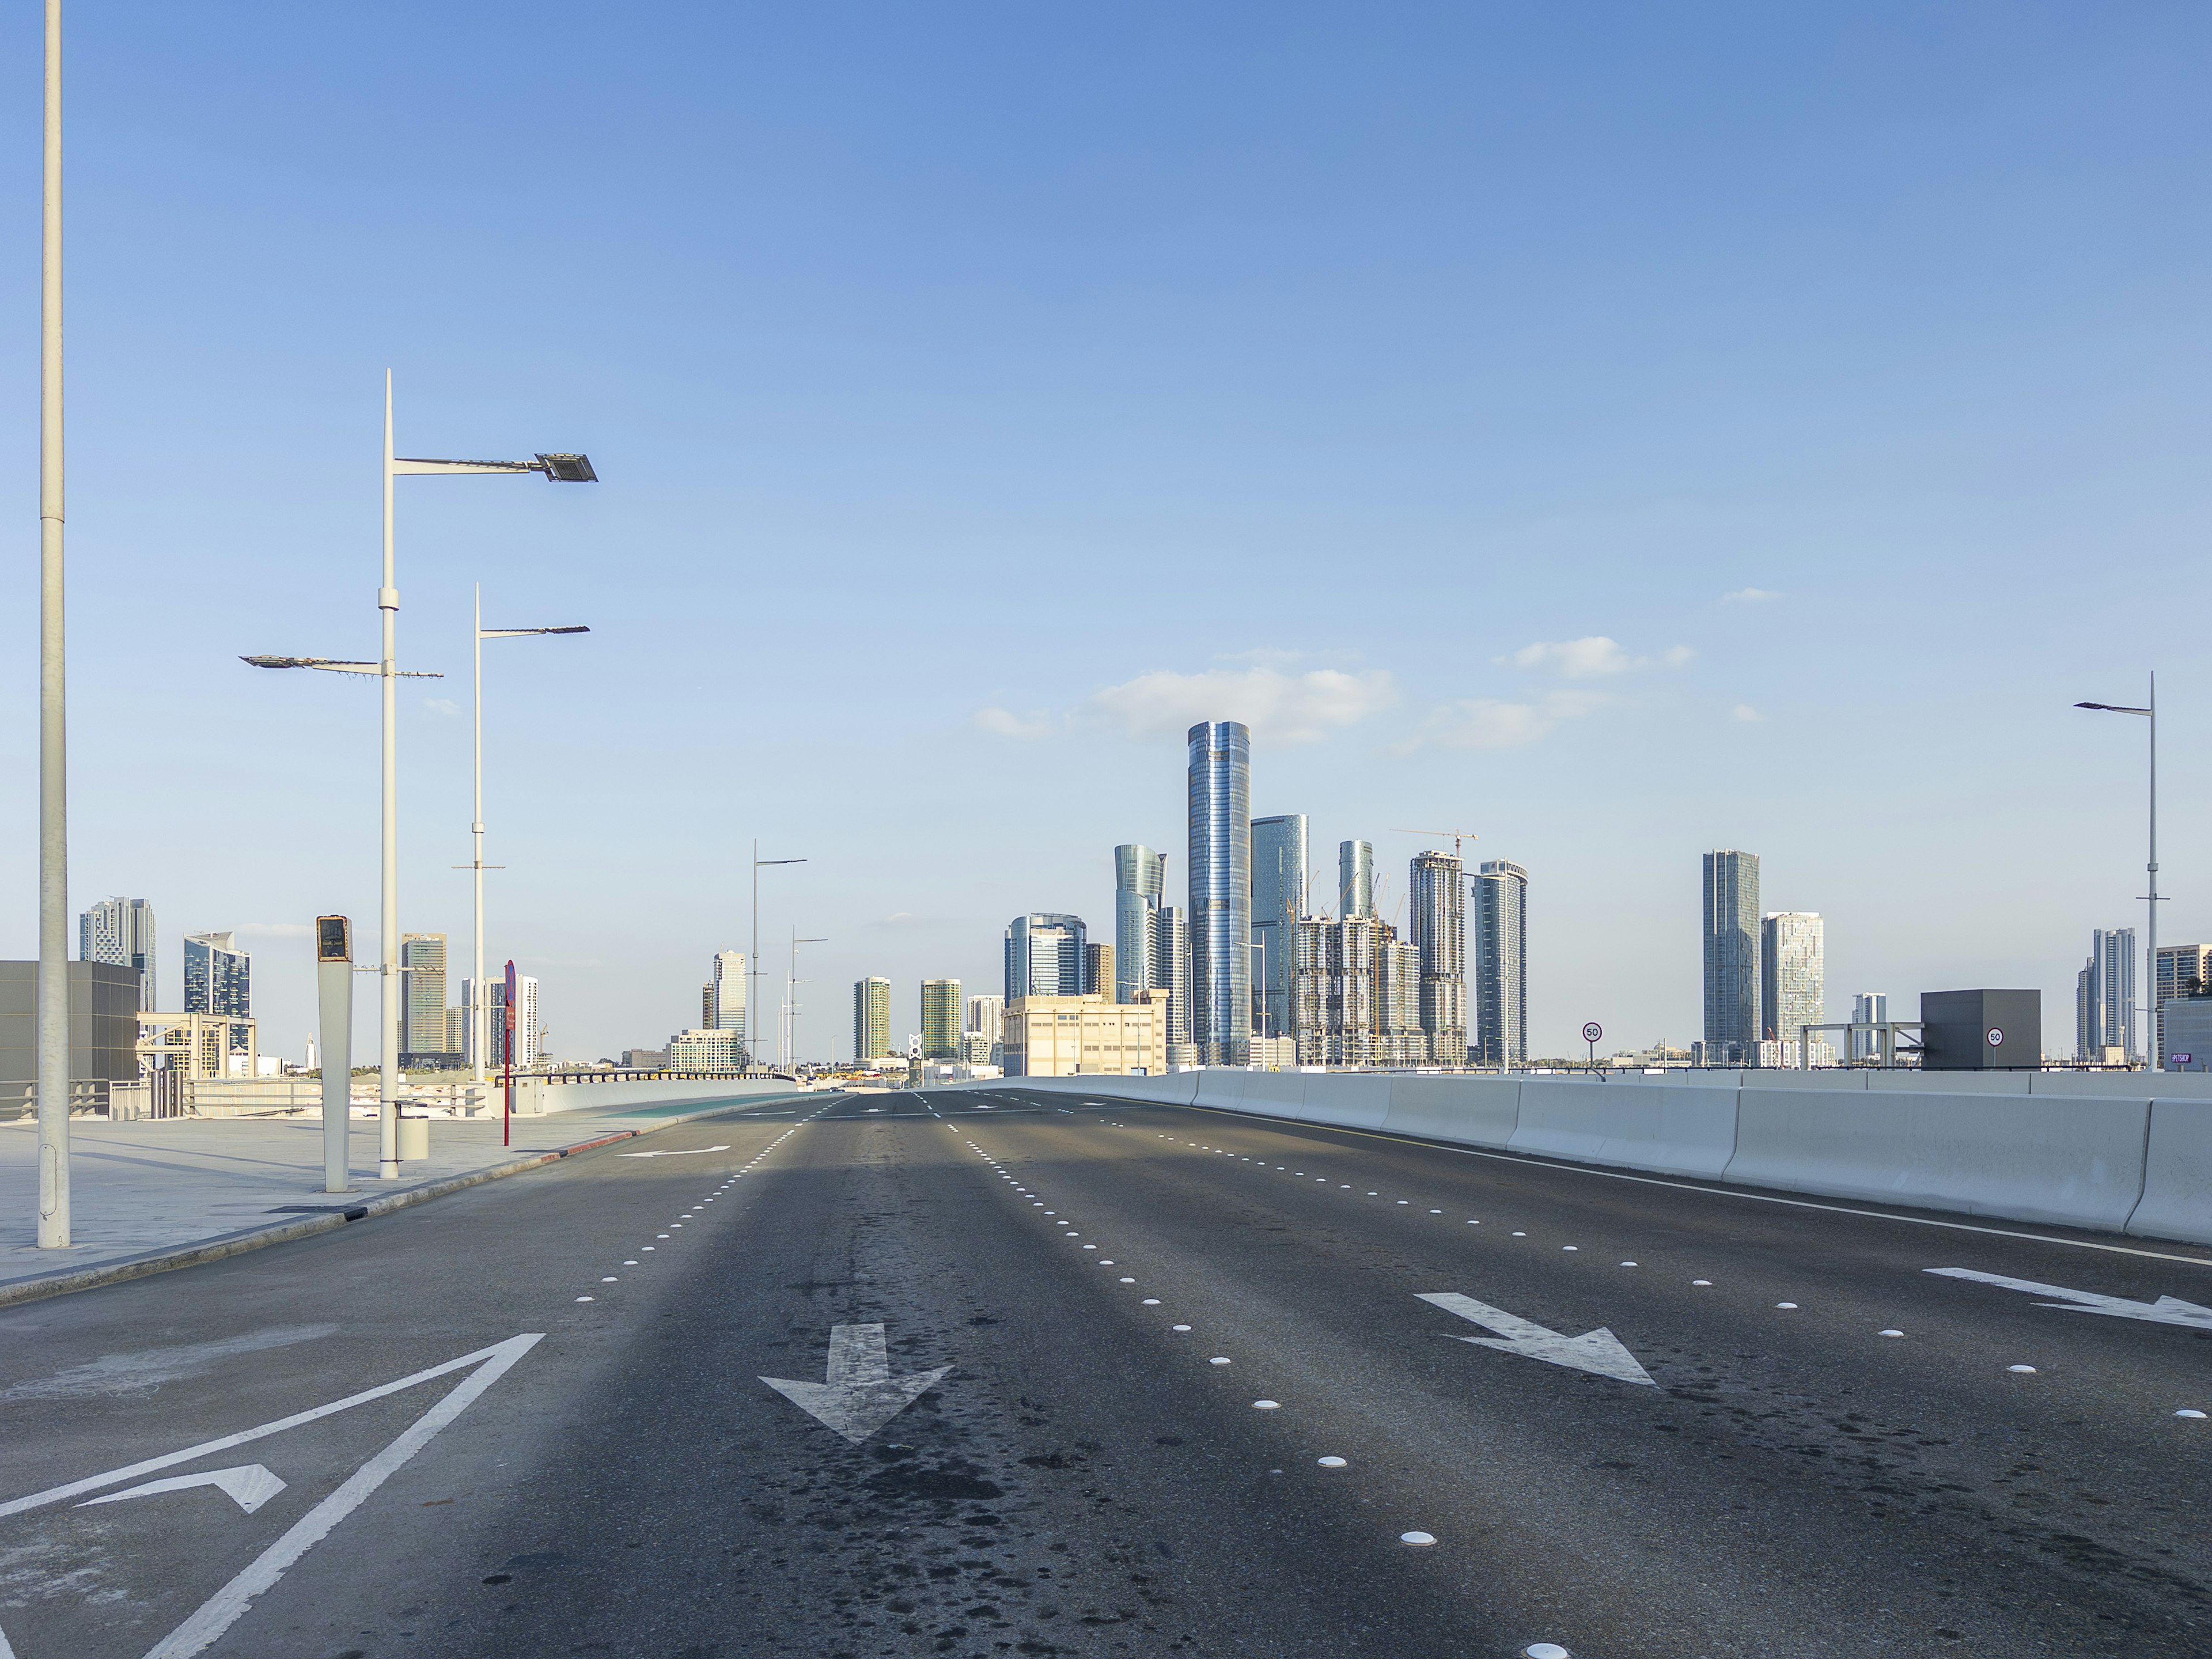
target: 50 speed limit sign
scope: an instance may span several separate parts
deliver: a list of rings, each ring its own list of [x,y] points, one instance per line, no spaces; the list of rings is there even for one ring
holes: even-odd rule
[[[1596,1021],[1585,1022],[1582,1028],[1582,1035],[1586,1042],[1593,1043],[1601,1039],[1603,1033],[1601,1025]]]

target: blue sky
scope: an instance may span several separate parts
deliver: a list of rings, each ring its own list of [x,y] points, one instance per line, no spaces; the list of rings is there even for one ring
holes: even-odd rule
[[[590,637],[490,646],[492,957],[536,971],[557,1052],[593,1058],[690,1024],[711,951],[744,945],[750,844],[811,862],[766,878],[763,940],[810,934],[801,1048],[849,1044],[849,981],[886,973],[903,1032],[925,975],[995,989],[1006,918],[1032,908],[1110,918],[1111,846],[1147,841],[1183,876],[1182,727],[1207,715],[1254,721],[1255,812],[1308,811],[1318,849],[1364,835],[1401,894],[1409,826],[1465,825],[1531,872],[1533,1040],[1562,1053],[1585,1018],[1632,1043],[1698,1034],[1698,854],[1722,844],[1763,854],[1766,905],[1825,914],[1832,1013],[1856,990],[2041,985],[2049,1048],[2071,1044],[2071,983],[2093,928],[2141,918],[2142,724],[2069,709],[2162,684],[2168,939],[2204,936],[2205,540],[2208,15],[2185,5],[1209,7],[385,5],[368,24],[327,7],[76,6],[68,58],[74,902],[142,895],[158,908],[168,987],[184,932],[233,926],[255,953],[264,1047],[296,1053],[312,1016],[305,921],[376,912],[375,690],[368,683],[248,670],[241,652],[374,654],[380,377],[397,374],[402,453],[476,456],[587,449],[604,484],[428,478],[399,485],[403,658],[453,678],[410,684],[402,720],[403,925],[467,939],[469,584],[494,625],[587,622]],[[33,952],[38,29],[27,13],[0,50],[0,311],[20,323],[1,369],[0,474],[21,531],[0,630],[0,955]]]

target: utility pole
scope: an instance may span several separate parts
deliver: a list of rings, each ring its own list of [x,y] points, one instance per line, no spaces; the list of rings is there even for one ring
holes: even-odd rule
[[[40,530],[39,939],[35,1046],[40,1197],[37,1243],[40,1249],[67,1249],[71,1243],[70,1198],[67,811],[64,528],[64,521],[62,306],[61,0],[46,0],[45,13],[40,516]]]

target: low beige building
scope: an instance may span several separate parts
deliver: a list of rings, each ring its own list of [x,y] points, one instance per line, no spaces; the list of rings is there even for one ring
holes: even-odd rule
[[[1133,1003],[1117,1003],[1103,994],[1024,997],[1006,1004],[1002,1043],[1005,1076],[1056,1077],[1082,1075],[1160,1075],[1166,1072],[1165,993],[1146,990]]]

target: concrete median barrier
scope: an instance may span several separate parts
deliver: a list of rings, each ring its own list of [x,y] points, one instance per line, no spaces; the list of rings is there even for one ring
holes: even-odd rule
[[[1514,1152],[1672,1174],[1719,1177],[1728,1167],[1736,1146],[1736,1089],[1690,1086],[1638,1087],[1631,1083],[1529,1079],[1521,1082],[1517,1125],[1507,1146]]]
[[[1382,1127],[1393,1132],[1455,1143],[1498,1149],[1508,1146],[1518,1122],[1521,1081],[1509,1077],[1462,1077],[1401,1075],[1373,1079],[1389,1086],[1389,1112]]]
[[[1735,1155],[1726,1166],[1725,1179],[1741,1184],[2113,1231],[2124,1228],[2142,1197],[2150,1102],[2013,1092],[1869,1090],[1829,1102],[1801,1091],[1745,1087],[1739,1093]]]
[[[2212,1243],[2212,1100],[2160,1098],[2150,1103],[2142,1196],[2124,1230],[2139,1236]]]

